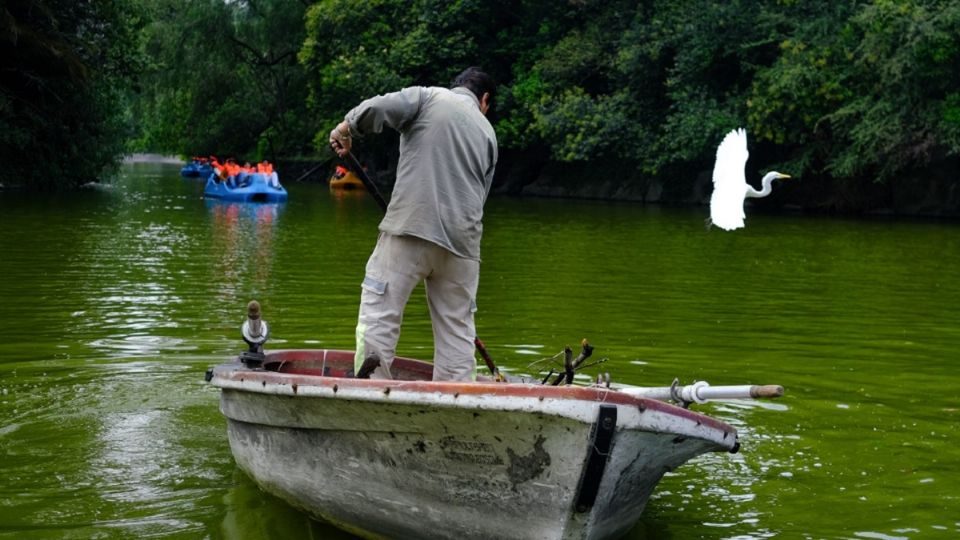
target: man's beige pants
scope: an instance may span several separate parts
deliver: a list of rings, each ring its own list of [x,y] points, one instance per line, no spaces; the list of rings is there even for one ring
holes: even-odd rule
[[[414,288],[420,281],[424,280],[434,335],[434,360],[433,381],[470,381],[476,378],[476,361],[474,355],[475,326],[474,322],[475,300],[479,276],[479,262],[459,257],[438,245],[416,237],[381,233],[376,246],[368,261],[362,287],[360,308],[356,336],[355,372],[359,372],[364,359],[374,353],[379,355],[382,364],[373,373],[372,378],[393,378],[390,370],[396,351],[404,308]]]

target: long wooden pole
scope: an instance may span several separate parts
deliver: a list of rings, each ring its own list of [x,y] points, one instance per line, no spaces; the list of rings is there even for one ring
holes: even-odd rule
[[[388,206],[386,201],[380,192],[376,185],[368,175],[354,155],[348,151],[344,159],[350,169],[358,176],[365,187],[383,211],[385,212]]]
[[[295,180],[295,182],[299,182],[307,177],[325,164],[327,162],[322,162],[311,168],[305,173],[303,174]]]

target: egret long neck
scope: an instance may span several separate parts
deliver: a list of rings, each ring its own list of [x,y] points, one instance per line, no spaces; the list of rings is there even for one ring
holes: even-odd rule
[[[747,189],[745,197],[759,198],[764,197],[768,195],[772,192],[772,181],[774,178],[770,176],[765,176],[762,180],[762,188],[759,192],[747,183]]]

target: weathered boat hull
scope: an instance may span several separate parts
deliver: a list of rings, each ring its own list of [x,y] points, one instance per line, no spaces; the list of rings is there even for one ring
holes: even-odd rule
[[[405,538],[525,538],[548,539],[614,538],[628,531],[639,518],[650,495],[663,473],[702,453],[736,449],[736,430],[709,417],[656,401],[634,398],[606,388],[555,387],[506,383],[448,383],[362,380],[309,374],[327,372],[353,354],[328,351],[323,362],[303,351],[273,353],[288,373],[246,369],[237,364],[220,366],[213,371],[213,384],[221,388],[221,410],[228,419],[229,442],[237,463],[264,489],[322,519],[363,536]],[[398,359],[393,366],[416,361]]]

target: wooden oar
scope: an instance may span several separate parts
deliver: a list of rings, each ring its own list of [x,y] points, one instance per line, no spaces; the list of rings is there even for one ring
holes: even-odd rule
[[[496,367],[483,342],[479,337],[475,337],[475,342],[474,340],[475,347],[485,362],[492,374],[495,382],[505,382],[506,378],[500,373],[498,368]]]
[[[705,403],[712,400],[733,399],[744,399],[775,398],[784,395],[784,388],[779,385],[748,385],[726,386],[711,386],[702,380],[689,385],[681,386],[676,384],[669,387],[620,387],[615,390],[637,397],[650,398],[663,401],[676,401],[682,403]]]

